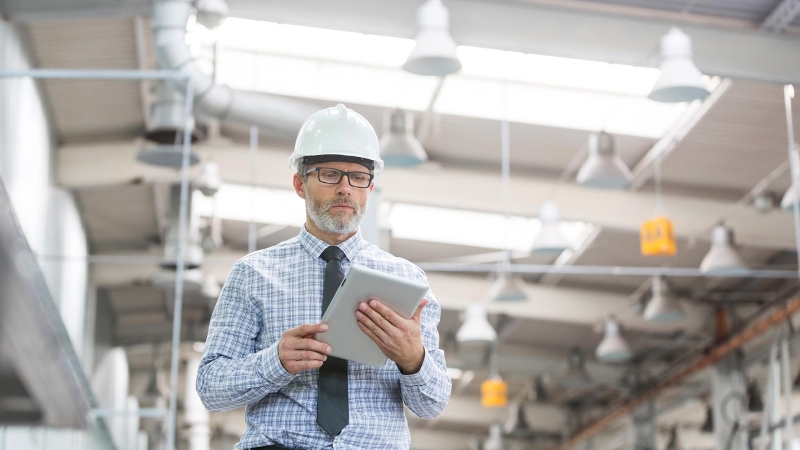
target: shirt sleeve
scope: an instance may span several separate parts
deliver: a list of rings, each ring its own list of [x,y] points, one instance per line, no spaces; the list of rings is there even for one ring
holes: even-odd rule
[[[441,308],[430,289],[425,297],[430,301],[423,310],[421,316],[421,335],[425,353],[422,365],[418,373],[400,376],[401,393],[403,401],[410,410],[423,419],[431,419],[436,417],[443,411],[447,404],[451,393],[451,381],[446,372],[446,364],[443,351],[439,347],[439,339],[437,327],[441,316]]]
[[[196,384],[196,389],[205,407],[212,411],[225,411],[256,402],[268,394],[276,392],[295,377],[287,372],[278,358],[277,343],[257,351],[257,339],[263,327],[263,315],[250,294],[250,287],[257,273],[248,263],[239,260],[233,267],[220,295],[211,318],[204,354],[199,367]]]

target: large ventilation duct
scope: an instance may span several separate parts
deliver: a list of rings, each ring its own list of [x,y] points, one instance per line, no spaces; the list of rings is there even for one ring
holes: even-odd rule
[[[191,80],[197,110],[207,116],[254,125],[287,137],[295,137],[305,119],[320,108],[314,105],[281,97],[235,90],[225,86],[216,84],[211,77],[203,73],[192,56],[186,42],[186,26],[194,8],[191,0],[156,0],[153,7],[153,24],[156,55],[161,68],[167,70],[178,70],[187,74]]]

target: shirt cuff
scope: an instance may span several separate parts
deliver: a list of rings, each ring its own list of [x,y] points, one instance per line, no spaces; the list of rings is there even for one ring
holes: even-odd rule
[[[261,375],[264,379],[273,384],[274,391],[288,384],[295,376],[288,372],[284,367],[280,361],[277,350],[278,342],[274,344],[261,352]]]
[[[437,369],[431,357],[426,350],[424,354],[423,362],[420,369],[417,373],[405,375],[401,374],[400,377],[401,384],[405,384],[415,386],[419,386],[430,383],[434,377],[434,373]]]

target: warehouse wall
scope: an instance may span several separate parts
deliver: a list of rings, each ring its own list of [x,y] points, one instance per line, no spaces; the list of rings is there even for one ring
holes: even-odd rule
[[[81,259],[87,255],[86,238],[76,205],[70,193],[53,185],[53,155],[55,144],[44,101],[36,82],[27,78],[0,80],[0,177],[8,190],[17,216],[32,250],[39,255],[70,255],[80,260],[60,261],[45,257],[38,259],[52,296],[61,313],[78,356],[82,361],[85,351],[85,316],[87,269],[86,262]],[[0,68],[22,70],[32,67],[24,46],[24,35],[19,28],[6,22],[0,22]]]

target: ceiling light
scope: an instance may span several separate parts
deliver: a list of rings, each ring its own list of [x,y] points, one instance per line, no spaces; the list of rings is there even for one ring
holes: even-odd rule
[[[505,302],[522,301],[527,300],[527,295],[523,288],[524,281],[520,278],[506,272],[500,272],[497,279],[489,290],[489,297],[492,301]]]
[[[196,20],[199,23],[209,30],[213,30],[219,27],[222,23],[224,19],[228,17],[229,13],[229,9],[227,3],[223,0],[196,0],[195,5],[197,12]]]
[[[746,270],[747,268],[743,262],[734,246],[734,240],[732,230],[723,225],[718,225],[713,229],[711,240],[711,248],[708,254],[704,258],[700,266],[700,271],[707,274],[720,273],[738,270]]]
[[[177,145],[183,141],[183,131],[187,124],[186,109],[186,103],[183,95],[168,82],[163,81],[156,84],[156,99],[151,106],[150,122],[147,127],[145,135],[146,139],[159,144]],[[195,143],[202,137],[200,132],[194,125],[194,119],[190,118],[189,123],[191,130],[191,142]]]
[[[652,296],[645,309],[643,315],[645,320],[657,322],[669,322],[682,320],[685,316],[678,299],[673,297],[665,280],[659,276],[652,277]]]
[[[590,134],[589,141],[589,157],[577,174],[576,180],[580,185],[593,188],[620,189],[627,187],[632,182],[632,174],[627,166],[617,154],[613,136],[604,132]]]
[[[673,27],[661,39],[661,58],[659,67],[661,72],[648,97],[653,100],[661,102],[686,102],[703,99],[708,96],[709,92],[705,85],[702,74],[692,61],[692,47],[691,38],[677,27]]]
[[[502,428],[501,424],[497,423],[493,423],[490,428],[489,436],[483,445],[482,450],[504,450],[504,445],[502,435]]]
[[[627,343],[621,335],[619,324],[613,317],[609,317],[606,321],[605,326],[605,333],[604,338],[598,346],[596,350],[596,355],[599,360],[606,362],[616,363],[629,361],[632,357],[632,353]]]
[[[535,239],[532,248],[532,252],[561,252],[570,248],[570,243],[560,230],[559,210],[554,202],[547,200],[542,205],[539,211],[539,217],[542,223],[542,227],[540,232]]]
[[[440,0],[429,0],[417,9],[417,34],[415,38],[416,44],[402,68],[409,72],[420,75],[443,76],[454,73],[460,70],[462,66],[456,53],[456,44],[449,32],[449,12]]]
[[[386,111],[384,119],[384,131],[380,141],[380,155],[387,167],[405,167],[414,166],[427,161],[428,157],[422,145],[414,135],[414,116],[410,111],[396,110]]]
[[[485,308],[479,304],[470,304],[466,311],[464,322],[456,334],[456,339],[459,344],[472,343],[488,344],[494,342],[497,338],[496,332],[490,323],[488,322]]]
[[[558,380],[563,387],[567,389],[577,389],[589,387],[592,382],[591,378],[585,368],[585,358],[581,349],[576,347],[571,349],[568,358],[568,367],[564,374],[561,375]]]
[[[204,165],[200,176],[194,184],[197,189],[204,195],[208,197],[213,197],[219,190],[223,183],[220,174],[219,167],[215,161],[207,161]]]
[[[164,167],[176,168],[178,169],[182,167],[183,157],[183,148],[179,145],[146,145],[136,154],[136,159],[141,162],[150,165],[154,165]],[[200,160],[199,154],[190,149],[189,160],[189,166],[197,164]]]

